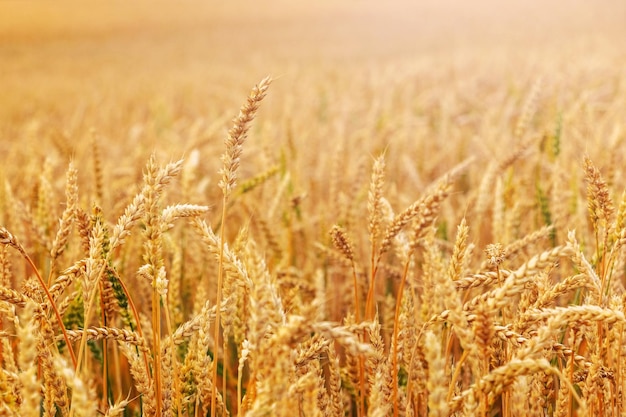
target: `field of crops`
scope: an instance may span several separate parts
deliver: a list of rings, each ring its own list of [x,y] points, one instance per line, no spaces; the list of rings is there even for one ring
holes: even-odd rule
[[[3,0],[0,9],[0,416],[251,416],[617,416],[626,415],[626,131],[626,4],[622,0],[474,2],[389,0],[251,1],[69,1]]]

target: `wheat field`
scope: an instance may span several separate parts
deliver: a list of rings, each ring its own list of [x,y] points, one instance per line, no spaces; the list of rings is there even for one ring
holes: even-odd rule
[[[626,4],[617,0],[502,2],[322,0],[308,4],[284,0],[215,2],[30,1],[0,1],[0,314],[0,416],[357,416],[626,416],[626,181],[623,161],[626,156]]]

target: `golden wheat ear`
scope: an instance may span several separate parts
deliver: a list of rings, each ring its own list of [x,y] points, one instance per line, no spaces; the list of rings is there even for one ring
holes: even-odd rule
[[[24,248],[10,232],[5,227],[0,227],[0,244],[3,244],[13,248],[18,251],[31,267],[38,281],[41,288],[45,294],[50,305],[49,307],[53,310],[57,321],[63,334],[64,339],[67,344],[68,351],[71,357],[73,366],[76,368],[77,362],[73,349],[66,332],[66,329],[54,299],[47,286],[40,274],[36,266]]]
[[[222,191],[222,209],[220,239],[220,246],[218,260],[218,269],[216,305],[221,306],[222,300],[224,265],[225,234],[227,214],[227,205],[229,198],[237,183],[237,173],[243,148],[243,144],[247,136],[251,123],[255,117],[260,104],[265,97],[273,78],[268,76],[260,81],[252,90],[246,101],[241,108],[239,114],[233,121],[233,126],[229,131],[225,141],[226,149],[221,159],[223,164],[220,173],[222,177],[218,185]],[[221,397],[217,389],[218,373],[218,349],[215,349],[212,367],[211,417],[215,417],[217,406]],[[214,329],[214,340],[217,345],[220,339],[221,317],[221,309],[217,308]],[[225,359],[227,356],[227,342],[224,337],[223,344]],[[226,378],[224,373],[222,390],[226,389]]]
[[[268,89],[273,79],[268,76],[260,81],[252,90],[245,104],[242,106],[238,116],[233,121],[233,127],[229,130],[227,138],[225,141],[226,151],[222,156],[223,167],[220,171],[222,178],[219,185],[225,196],[229,196],[236,185],[237,179],[237,173],[239,166],[244,143],[252,121],[255,117],[261,101],[265,98]]]

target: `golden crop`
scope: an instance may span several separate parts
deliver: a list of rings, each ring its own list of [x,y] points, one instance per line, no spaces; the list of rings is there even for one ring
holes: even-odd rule
[[[520,416],[620,416],[625,412],[626,184],[623,167],[626,112],[626,62],[622,2],[526,2],[389,1],[233,2],[46,2],[9,0],[0,3],[0,388],[0,415],[17,416]]]

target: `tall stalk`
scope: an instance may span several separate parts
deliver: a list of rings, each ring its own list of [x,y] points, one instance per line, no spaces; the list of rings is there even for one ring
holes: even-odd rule
[[[220,242],[218,266],[218,276],[216,300],[216,311],[214,331],[214,341],[215,345],[213,359],[212,376],[213,380],[211,400],[211,417],[215,417],[218,394],[217,389],[217,372],[219,355],[218,351],[221,320],[221,304],[224,270],[224,255],[226,232],[227,207],[229,198],[236,185],[238,168],[243,147],[251,123],[255,116],[261,101],[265,96],[271,81],[271,77],[266,77],[256,86],[252,90],[246,102],[241,108],[239,114],[233,121],[233,126],[229,131],[228,136],[225,141],[226,151],[222,156],[223,167],[220,171],[222,178],[219,185],[223,192],[220,231]],[[226,350],[223,358],[227,357]]]

